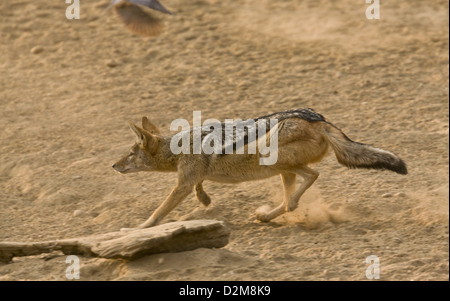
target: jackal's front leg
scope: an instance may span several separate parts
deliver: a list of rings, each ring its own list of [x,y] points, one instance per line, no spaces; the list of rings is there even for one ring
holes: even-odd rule
[[[205,206],[207,206],[211,203],[211,199],[210,198],[203,189],[202,182],[201,182],[197,184],[196,183],[195,187],[197,199]]]
[[[155,211],[147,220],[135,229],[141,229],[150,227],[155,226],[159,222],[171,211],[184,199],[192,192],[193,185],[183,184],[178,184],[172,191],[166,199]]]

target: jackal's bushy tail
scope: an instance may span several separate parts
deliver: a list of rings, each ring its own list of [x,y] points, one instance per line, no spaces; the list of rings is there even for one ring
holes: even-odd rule
[[[353,141],[349,138],[339,129],[330,123],[327,123],[324,129],[324,136],[334,151],[338,162],[350,168],[357,168],[380,169],[382,170],[387,169],[400,174],[407,174],[407,168],[402,159],[390,152]]]

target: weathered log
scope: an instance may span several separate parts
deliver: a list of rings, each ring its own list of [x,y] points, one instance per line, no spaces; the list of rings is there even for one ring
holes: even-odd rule
[[[193,220],[191,221],[183,221],[164,224],[150,228],[127,231],[113,232],[85,237],[41,242],[0,242],[0,261],[4,261],[8,262],[14,257],[35,255],[52,252],[56,250],[62,251],[65,255],[79,255],[109,258],[122,258],[132,260],[148,254],[185,251],[200,248],[219,248],[225,246],[228,242],[230,232],[221,221],[209,220]]]

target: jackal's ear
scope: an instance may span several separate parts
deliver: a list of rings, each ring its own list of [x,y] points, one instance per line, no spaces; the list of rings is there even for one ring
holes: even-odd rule
[[[150,133],[144,129],[138,127],[134,124],[132,122],[128,122],[131,129],[136,135],[138,139],[137,143],[139,144],[141,148],[146,148],[150,150],[153,150],[156,146],[157,148],[157,139]]]
[[[158,128],[152,123],[150,122],[148,118],[144,116],[143,118],[142,116],[142,127],[146,130],[153,134],[160,134],[160,132]]]
[[[138,139],[138,144],[144,144],[145,137],[143,133],[134,123],[130,122],[129,121],[129,126],[132,131],[134,132]]]

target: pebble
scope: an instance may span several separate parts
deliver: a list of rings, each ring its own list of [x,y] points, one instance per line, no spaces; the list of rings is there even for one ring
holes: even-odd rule
[[[82,210],[76,210],[73,212],[73,216],[75,217],[80,216],[84,214],[84,211]]]
[[[33,54],[38,54],[44,51],[44,48],[41,46],[36,46],[32,48],[31,48],[30,52]]]
[[[164,258],[162,257],[158,259],[158,264],[163,264],[164,262]]]
[[[403,241],[401,238],[397,237],[395,237],[394,240],[396,243],[402,243]]]
[[[392,193],[386,193],[381,196],[384,198],[388,198],[393,196]]]
[[[105,65],[108,67],[113,68],[117,66],[118,66],[118,62],[117,62],[113,60],[109,60],[105,62]]]

